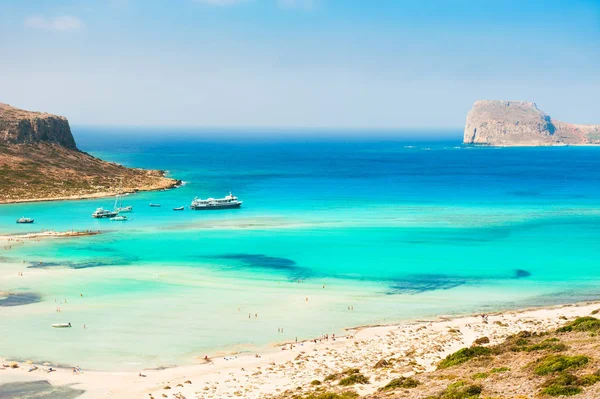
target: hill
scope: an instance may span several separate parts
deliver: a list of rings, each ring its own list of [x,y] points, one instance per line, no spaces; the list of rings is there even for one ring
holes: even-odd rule
[[[61,116],[19,109],[0,102],[0,203],[39,201],[90,198],[142,191],[157,190],[175,187],[181,182],[165,177],[164,171],[128,168],[118,164],[104,161],[78,149],[67,119]]]

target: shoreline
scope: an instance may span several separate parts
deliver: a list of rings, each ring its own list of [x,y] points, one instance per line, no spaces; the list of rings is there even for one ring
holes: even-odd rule
[[[185,184],[182,180],[170,178],[165,176],[165,172],[162,172],[162,178],[169,180],[168,184],[161,185],[157,187],[152,187],[138,188],[130,190],[122,190],[111,192],[101,192],[78,195],[65,196],[59,197],[31,198],[7,200],[0,200],[0,205],[18,204],[27,203],[45,202],[64,201],[72,201],[90,199],[96,199],[112,197],[116,195],[131,194],[135,194],[141,192],[164,191],[179,188]]]
[[[492,344],[499,342],[509,335],[524,331],[540,332],[555,328],[568,320],[587,315],[600,307],[599,301],[543,307],[537,307],[488,313],[486,322],[479,316],[470,314],[453,317],[442,315],[433,320],[410,321],[383,325],[360,326],[346,329],[349,334],[327,339],[320,337],[296,342],[272,343],[273,347],[255,354],[228,355],[206,360],[199,356],[196,364],[154,369],[140,369],[143,377],[134,372],[110,371],[85,371],[81,374],[73,374],[72,369],[61,367],[50,373],[42,372],[48,365],[36,365],[39,369],[28,372],[33,363],[23,362],[15,369],[5,369],[0,375],[0,383],[47,380],[54,385],[74,384],[74,388],[86,390],[80,398],[99,398],[103,397],[124,398],[173,397],[177,393],[189,398],[214,398],[236,396],[247,398],[263,398],[276,397],[291,389],[295,393],[310,392],[312,380],[322,380],[328,375],[349,368],[358,368],[371,379],[371,384],[355,387],[359,395],[371,394],[395,377],[433,371],[438,361],[461,348],[470,346],[477,338],[487,336]],[[396,358],[400,369],[375,368],[377,362],[392,357]],[[3,359],[2,364],[9,366],[13,363]],[[340,389],[332,385],[329,390]]]

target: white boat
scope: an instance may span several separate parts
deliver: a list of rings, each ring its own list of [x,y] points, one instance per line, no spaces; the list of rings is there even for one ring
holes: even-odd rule
[[[16,223],[21,224],[29,224],[34,222],[34,219],[30,218],[22,217],[18,219],[17,218]]]
[[[128,220],[127,216],[122,215],[118,215],[109,219],[112,221],[126,221]]]
[[[70,328],[72,327],[70,322],[68,323],[58,323],[52,324],[52,327],[55,328]]]
[[[99,208],[98,208],[92,213],[92,217],[95,218],[110,218],[114,217],[118,215],[118,212],[107,210],[101,207]]]
[[[242,205],[242,201],[238,200],[238,197],[232,195],[231,191],[229,194],[223,198],[215,199],[216,198],[201,199],[197,197],[192,201],[190,208],[194,210],[210,210],[229,209],[238,208]]]
[[[161,205],[159,204],[154,203],[150,203],[150,207],[161,207]]]
[[[120,197],[122,196],[117,195],[115,200],[114,209],[115,212],[120,213],[132,212],[133,209],[132,206],[127,206],[123,207],[122,200],[122,198],[120,201]]]

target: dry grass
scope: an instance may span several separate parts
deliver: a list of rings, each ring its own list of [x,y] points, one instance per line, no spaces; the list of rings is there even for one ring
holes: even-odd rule
[[[129,168],[113,163],[103,161],[86,153],[66,148],[57,144],[40,143],[36,144],[0,145],[0,203],[22,201],[45,200],[79,197],[83,198],[101,195],[113,195],[119,193],[162,189],[172,187],[178,182],[174,179],[164,178],[163,172]]]

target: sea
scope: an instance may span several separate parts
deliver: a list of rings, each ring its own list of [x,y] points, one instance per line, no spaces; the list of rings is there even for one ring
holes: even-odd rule
[[[0,357],[103,370],[133,370],[191,364],[204,357],[265,351],[279,343],[343,333],[352,327],[600,299],[600,147],[508,148],[462,145],[460,131],[376,133],[368,132],[260,132],[125,128],[74,127],[73,132],[80,148],[100,158],[132,167],[162,169],[185,184],[176,189],[123,196],[123,205],[134,206],[127,223],[90,217],[96,207],[113,208],[115,198],[0,205],[0,233],[12,234],[50,230],[101,230],[100,236],[31,240],[0,251],[0,292],[18,294],[0,297]],[[205,212],[187,209],[193,197],[223,197],[231,192],[244,202],[240,209]],[[33,225],[15,224],[16,217],[34,217]],[[51,328],[52,323],[72,323],[71,329]]]

